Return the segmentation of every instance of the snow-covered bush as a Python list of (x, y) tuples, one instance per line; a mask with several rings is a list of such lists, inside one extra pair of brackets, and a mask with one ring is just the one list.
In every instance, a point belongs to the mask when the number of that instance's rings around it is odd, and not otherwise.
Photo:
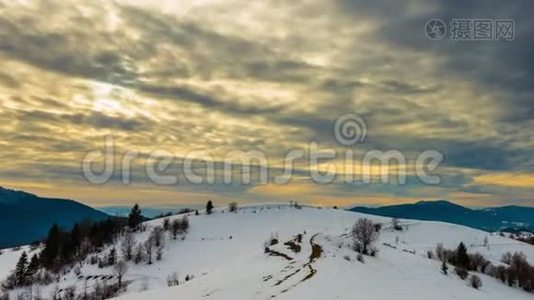
[(236, 213), (237, 211), (238, 206), (237, 202), (233, 202), (229, 203), (229, 211), (232, 212)]
[(455, 267), (454, 272), (463, 280), (465, 280), (469, 275), (468, 271), (464, 268), (459, 267)]
[(167, 285), (168, 287), (175, 286), (179, 285), (179, 281), (178, 276), (176, 272), (172, 273), (174, 274), (168, 276), (167, 279)]
[(472, 288), (478, 289), (482, 286), (482, 282), (480, 278), (476, 275), (471, 275), (469, 282)]

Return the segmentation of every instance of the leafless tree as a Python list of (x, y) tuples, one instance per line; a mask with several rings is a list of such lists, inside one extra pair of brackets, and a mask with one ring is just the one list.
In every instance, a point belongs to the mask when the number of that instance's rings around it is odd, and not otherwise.
[(137, 264), (144, 260), (144, 246), (142, 243), (138, 243), (135, 248), (134, 263)]
[(448, 260), (447, 259), (445, 254), (445, 250), (444, 247), (442, 243), (438, 243), (436, 247), (435, 253), (439, 260), (444, 261)]
[(164, 230), (166, 231), (170, 229), (170, 219), (167, 217), (163, 219), (163, 221), (162, 225)]
[(154, 248), (155, 243), (153, 234), (144, 242), (143, 246), (148, 264), (152, 264), (152, 256)]
[(181, 220), (181, 227), (184, 234), (188, 232), (190, 227), (189, 220), (187, 216), (188, 215), (184, 215)]
[(158, 247), (162, 246), (163, 242), (164, 232), (163, 228), (161, 226), (157, 226), (153, 228), (151, 235), (153, 239), (154, 243), (155, 246)]
[(507, 252), (503, 254), (501, 258), (501, 262), (506, 264), (509, 265), (511, 264), (512, 260), (512, 254), (511, 252)]
[(123, 257), (128, 261), (132, 260), (132, 256), (133, 248), (135, 244), (136, 243), (134, 234), (130, 231), (127, 231), (124, 235), (121, 242), (121, 249)]
[(180, 234), (181, 230), (181, 223), (178, 219), (174, 219), (171, 225), (171, 233), (174, 239), (176, 240), (178, 235)]
[(128, 267), (127, 263), (123, 260), (122, 260), (115, 264), (113, 268), (113, 273), (118, 279), (118, 285), (120, 289), (122, 286), (122, 280), (123, 276), (127, 273), (128, 269)]
[(367, 255), (371, 249), (372, 245), (377, 239), (379, 235), (379, 231), (376, 230), (376, 226), (371, 220), (366, 218), (361, 218), (363, 219), (359, 219), (353, 227), (351, 233), (353, 241), (353, 246), (355, 250), (359, 252)]

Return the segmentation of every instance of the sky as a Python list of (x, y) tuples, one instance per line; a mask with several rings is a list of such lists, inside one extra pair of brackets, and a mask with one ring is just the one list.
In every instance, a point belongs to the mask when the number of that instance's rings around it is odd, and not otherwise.
[[(322, 205), (380, 205), (438, 199), (447, 199), (466, 206), (534, 205), (534, 3), (530, 1), (491, 1), (429, 0), (425, 1), (303, 0), (244, 1), (240, 0), (130, 0), (103, 1), (0, 0), (0, 185), (52, 197), (70, 198), (95, 206), (129, 205), (137, 201), (143, 205), (198, 204), (211, 199), (218, 203), (298, 202)], [(428, 19), (441, 19), (448, 23), (453, 19), (514, 20), (514, 40), (483, 41), (431, 40), (424, 33)], [(309, 150), (313, 142), (321, 152), (335, 151), (336, 157), (323, 160), (316, 168), (324, 172), (335, 167), (340, 176), (327, 183), (316, 183), (310, 175), (311, 166), (306, 158), (296, 160), (291, 181), (278, 184), (272, 179), (283, 170), (286, 156), (292, 150)], [(262, 153), (267, 158), (268, 182), (253, 172), (251, 182), (222, 181), (223, 163), (237, 151)], [(407, 161), (385, 166), (392, 173), (405, 169), (406, 181), (380, 182), (377, 169), (361, 167), (364, 154), (376, 150), (401, 152)], [(84, 176), (83, 163), (89, 154), (103, 152), (109, 139), (113, 139), (113, 172), (105, 183), (93, 183)], [(349, 112), (364, 121), (365, 138), (353, 145), (343, 145), (335, 138), (335, 120)], [(440, 178), (438, 184), (423, 183), (416, 175), (413, 162), (425, 149), (441, 152), (443, 160), (429, 173)], [(192, 183), (180, 172), (187, 157), (196, 157), (195, 174), (207, 174), (208, 161), (215, 166), (215, 181)], [(176, 182), (165, 183), (152, 181), (146, 168), (148, 161), (160, 162), (158, 176), (176, 176)], [(97, 171), (105, 169), (105, 161), (103, 156), (92, 165)], [(127, 169), (124, 163), (124, 153), (136, 153)], [(259, 169), (257, 161), (247, 161), (254, 171)], [(368, 173), (372, 182), (360, 181)], [(129, 182), (122, 180), (128, 168)], [(347, 173), (357, 180), (345, 181)], [(347, 160), (355, 168), (346, 169)], [(239, 167), (229, 172), (239, 175)]]

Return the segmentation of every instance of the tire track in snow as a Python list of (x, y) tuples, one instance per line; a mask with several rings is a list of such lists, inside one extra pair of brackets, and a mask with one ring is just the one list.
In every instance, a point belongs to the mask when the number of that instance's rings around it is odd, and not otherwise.
[[(310, 239), (309, 241), (311, 248), (311, 252), (308, 258), (308, 261), (295, 271), (275, 283), (273, 287), (279, 286), (295, 275), (299, 273), (304, 269), (308, 269), (308, 273), (300, 280), (298, 282), (291, 285), (280, 292), (281, 294), (285, 293), (294, 288), (303, 282), (308, 280), (312, 278), (316, 275), (317, 271), (313, 266), (314, 262), (322, 256), (323, 250), (322, 246), (314, 242), (315, 239), (319, 233), (315, 233)], [(277, 296), (272, 294), (271, 298), (275, 298)]]

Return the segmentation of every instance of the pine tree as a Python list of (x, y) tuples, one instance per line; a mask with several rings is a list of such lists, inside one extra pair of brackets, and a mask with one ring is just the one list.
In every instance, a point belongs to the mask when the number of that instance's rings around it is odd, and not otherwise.
[(28, 260), (26, 252), (23, 252), (17, 263), (15, 271), (15, 282), (16, 286), (22, 286), (26, 285), (27, 281), (27, 276), (26, 278), (27, 272)]
[(457, 264), (462, 267), (466, 269), (469, 269), (469, 257), (467, 253), (467, 249), (463, 242), (461, 242), (458, 247), (456, 253)]
[(209, 216), (212, 212), (212, 210), (214, 206), (213, 205), (213, 204), (211, 200), (209, 200), (206, 205), (206, 212)]
[(132, 208), (128, 218), (128, 226), (133, 229), (137, 229), (139, 225), (142, 221), (142, 212), (138, 204), (136, 203), (133, 208)]
[(79, 226), (77, 222), (72, 229), (70, 238), (75, 254), (77, 254), (80, 247), (82, 241), (81, 238), (82, 234)]
[(33, 278), (39, 269), (40, 268), (40, 264), (38, 256), (35, 254), (34, 254), (31, 259), (27, 267), (26, 272), (26, 278), (29, 284), (30, 284), (33, 282)]
[(47, 237), (45, 243), (45, 247), (42, 252), (41, 257), (43, 265), (48, 268), (53, 266), (59, 253), (60, 243), (60, 231), (58, 225), (54, 224), (50, 229)]
[(70, 237), (67, 236), (61, 247), (60, 255), (61, 257), (61, 262), (64, 263), (68, 263), (72, 261), (73, 256), (75, 252), (75, 248)]

